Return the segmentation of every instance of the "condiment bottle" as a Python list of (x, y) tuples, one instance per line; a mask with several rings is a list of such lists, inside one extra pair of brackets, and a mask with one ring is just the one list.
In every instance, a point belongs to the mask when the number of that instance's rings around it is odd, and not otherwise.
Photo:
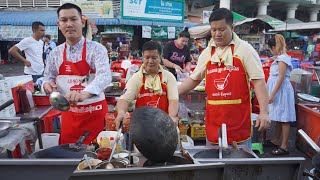
[(110, 147), (112, 148), (114, 144), (114, 137), (110, 137)]

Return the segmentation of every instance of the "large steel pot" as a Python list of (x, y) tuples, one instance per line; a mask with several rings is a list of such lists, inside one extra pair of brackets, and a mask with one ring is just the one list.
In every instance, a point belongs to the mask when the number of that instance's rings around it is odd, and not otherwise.
[(141, 153), (148, 159), (154, 162), (165, 162), (172, 157), (176, 149), (177, 145), (177, 133), (176, 128), (172, 120), (168, 115), (168, 114), (158, 108), (153, 107), (149, 106), (143, 106), (133, 111), (130, 121), (130, 130), (132, 137), (133, 142)]

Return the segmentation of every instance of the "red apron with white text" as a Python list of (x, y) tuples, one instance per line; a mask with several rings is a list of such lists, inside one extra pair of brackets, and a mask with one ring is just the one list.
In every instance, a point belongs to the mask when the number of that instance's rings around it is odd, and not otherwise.
[[(217, 63), (208, 62), (206, 68), (206, 82), (205, 89), (207, 94), (206, 113), (206, 132), (208, 141), (212, 143), (218, 143), (218, 130), (225, 122), (227, 129), (227, 139), (229, 144), (234, 141), (238, 142), (242, 142), (250, 138), (251, 134), (251, 104), (250, 100), (251, 98), (247, 74), (243, 64), (239, 57), (233, 56), (233, 67), (226, 67), (223, 63), (219, 67)], [(234, 45), (231, 45), (232, 55), (234, 51)], [(213, 47), (211, 54), (212, 55), (216, 52)]]
[[(162, 88), (162, 92), (163, 91), (161, 95), (160, 94), (156, 94), (153, 92), (149, 90), (144, 88), (145, 81), (146, 79), (144, 75), (143, 76), (143, 82), (140, 88), (138, 96), (136, 103), (136, 108), (143, 106), (153, 106), (159, 108), (165, 112), (168, 113), (168, 104), (169, 106), (167, 95), (167, 85), (163, 83), (161, 83)], [(159, 75), (160, 77), (160, 81), (162, 82), (162, 74), (160, 71)]]
[[(61, 113), (62, 118), (61, 129), (60, 144), (75, 143), (84, 132), (88, 130), (91, 132), (84, 142), (85, 144), (89, 144), (92, 140), (96, 138), (99, 133), (104, 130), (104, 118), (107, 111), (107, 105), (103, 92), (100, 95), (86, 100), (75, 105), (71, 105), (70, 110), (66, 112)], [(66, 58), (66, 43), (64, 48), (63, 57), (63, 62), (59, 68), (59, 72), (56, 78), (56, 82), (58, 87), (58, 91), (64, 94), (72, 90), (79, 91), (85, 88), (94, 78), (94, 72), (86, 61), (86, 39), (84, 42), (82, 53), (82, 59), (76, 63), (69, 62)], [(88, 74), (89, 76), (88, 82), (82, 83), (83, 79), (87, 77)]]

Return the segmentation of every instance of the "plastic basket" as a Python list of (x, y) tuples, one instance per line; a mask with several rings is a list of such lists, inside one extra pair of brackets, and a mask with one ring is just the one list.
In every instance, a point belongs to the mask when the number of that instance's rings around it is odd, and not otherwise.
[(34, 103), (39, 106), (49, 106), (50, 104), (49, 96), (47, 95), (35, 95), (34, 93), (33, 97)]

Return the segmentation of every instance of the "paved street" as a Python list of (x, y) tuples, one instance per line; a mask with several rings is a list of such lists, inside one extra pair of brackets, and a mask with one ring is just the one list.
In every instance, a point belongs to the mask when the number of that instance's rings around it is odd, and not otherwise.
[(0, 74), (1, 74), (6, 77), (13, 76), (21, 75), (25, 74), (23, 72), (24, 65), (22, 63), (18, 62), (14, 63), (12, 63), (0, 64)]

